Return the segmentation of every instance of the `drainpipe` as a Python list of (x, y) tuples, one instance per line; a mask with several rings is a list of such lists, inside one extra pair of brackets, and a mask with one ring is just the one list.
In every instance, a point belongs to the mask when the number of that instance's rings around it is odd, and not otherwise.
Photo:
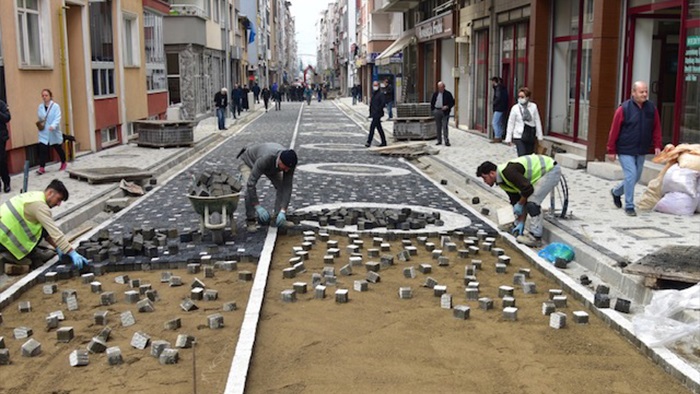
[[(62, 86), (62, 92), (65, 102), (65, 106), (68, 111), (68, 115), (63, 117), (65, 123), (64, 124), (63, 132), (72, 136), (71, 123), (73, 111), (70, 93), (68, 86), (69, 85), (68, 78), (66, 44), (67, 38), (67, 34), (65, 26), (65, 11), (68, 7), (63, 3), (59, 10), (58, 16), (59, 18), (58, 24), (60, 29), (59, 33), (60, 37), (59, 41), (60, 45), (60, 62)], [(72, 161), (75, 156), (74, 144), (64, 140), (63, 146), (67, 161)]]
[(233, 93), (231, 82), (231, 68), (230, 39), (231, 24), (229, 19), (230, 15), (230, 8), (228, 2), (226, 2), (225, 17), (225, 36), (224, 40), (225, 52), (225, 85), (230, 92)]

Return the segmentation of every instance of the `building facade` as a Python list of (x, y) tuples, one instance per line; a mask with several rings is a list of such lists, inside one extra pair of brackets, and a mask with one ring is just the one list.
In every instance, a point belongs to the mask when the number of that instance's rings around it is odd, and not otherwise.
[(10, 172), (20, 172), (26, 159), (32, 166), (38, 164), (38, 150), (35, 123), (37, 119), (36, 110), (41, 101), (41, 89), (51, 89), (55, 101), (62, 109), (61, 132), (76, 137), (76, 143), (67, 150), (69, 157), (80, 151), (96, 151), (127, 142), (133, 133), (132, 121), (164, 117), (168, 105), (162, 19), (171, 10), (167, 2), (159, 0), (129, 0), (92, 2), (85, 0), (21, 0), (0, 3), (0, 96), (9, 104), (13, 116), (10, 125), (10, 139), (7, 144)]

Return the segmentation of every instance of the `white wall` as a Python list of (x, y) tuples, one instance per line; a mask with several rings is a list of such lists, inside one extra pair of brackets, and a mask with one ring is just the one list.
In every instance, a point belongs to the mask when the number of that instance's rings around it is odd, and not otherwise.
[[(651, 74), (651, 67), (653, 47), (652, 43), (654, 30), (654, 20), (650, 19), (642, 19), (640, 18), (636, 20), (636, 25), (634, 49), (633, 60), (632, 81), (649, 81)], [(624, 99), (628, 98), (628, 94), (624, 91), (622, 97)]]
[(454, 94), (455, 93), (454, 84), (454, 78), (452, 74), (452, 68), (455, 67), (455, 61), (454, 54), (455, 42), (453, 38), (440, 40), (441, 50), (441, 67), (439, 76), (439, 80), (443, 81), (446, 89)]

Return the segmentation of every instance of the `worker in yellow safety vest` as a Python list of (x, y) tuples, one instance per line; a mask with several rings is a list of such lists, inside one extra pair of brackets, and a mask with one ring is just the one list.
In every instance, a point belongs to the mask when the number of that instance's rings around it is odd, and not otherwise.
[(50, 209), (68, 200), (69, 194), (65, 186), (61, 181), (54, 179), (43, 192), (39, 191), (33, 191), (18, 195), (0, 205), (0, 258), (5, 266), (5, 272), (9, 274), (19, 274), (28, 272), (31, 262), (27, 257), (34, 249), (43, 237), (55, 248), (60, 258), (65, 253), (70, 256), (74, 267), (79, 269), (88, 264), (88, 260), (74, 250), (62, 232), (53, 220)]
[[(513, 232), (518, 242), (534, 247), (539, 247), (542, 243), (541, 239), (543, 231), (541, 204), (547, 195), (559, 184), (561, 176), (561, 168), (559, 164), (548, 156), (534, 154), (519, 157), (497, 166), (489, 161), (483, 162), (477, 169), (477, 176), (482, 178), (488, 186), (498, 185), (508, 194), (516, 219), (514, 225)], [(528, 233), (524, 232), (525, 219), (529, 214), (530, 218)]]

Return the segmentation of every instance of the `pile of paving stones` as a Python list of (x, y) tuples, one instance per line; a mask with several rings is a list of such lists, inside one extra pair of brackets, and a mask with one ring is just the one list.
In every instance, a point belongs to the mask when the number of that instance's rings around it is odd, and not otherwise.
[(209, 172), (205, 171), (196, 176), (193, 177), (193, 183), (188, 194), (195, 196), (204, 197), (218, 197), (238, 193), (242, 188), (241, 180), (240, 176), (234, 177), (225, 172)]
[(416, 211), (409, 208), (395, 209), (379, 208), (345, 208), (341, 207), (336, 209), (323, 209), (319, 211), (313, 211), (305, 213), (297, 213), (288, 215), (287, 219), (296, 223), (303, 220), (317, 221), (320, 226), (334, 226), (340, 228), (352, 225), (357, 225), (359, 230), (369, 230), (377, 228), (386, 228), (390, 230), (401, 230), (405, 231), (423, 229), (429, 224), (440, 226), (444, 224), (440, 217), (440, 212), (425, 213)]

